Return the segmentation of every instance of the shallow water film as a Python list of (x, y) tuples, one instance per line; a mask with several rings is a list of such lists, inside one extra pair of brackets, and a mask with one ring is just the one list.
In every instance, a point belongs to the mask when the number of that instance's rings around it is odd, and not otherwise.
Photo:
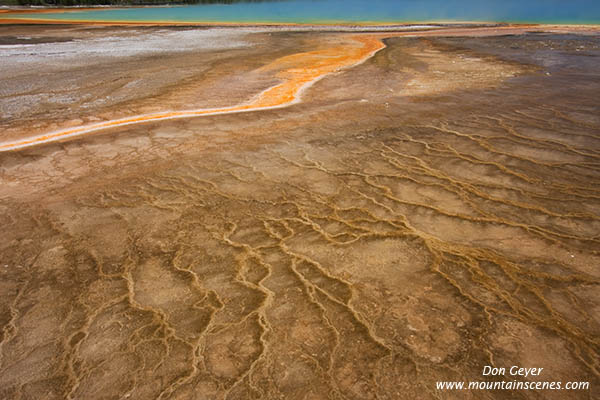
[[(424, 21), (494, 21), (530, 23), (600, 24), (600, 3), (595, 0), (572, 0), (568, 1), (554, 0), (426, 0), (294, 0), (249, 1), (216, 1), (203, 4), (169, 7), (126, 8), (86, 10), (65, 13), (61, 11), (37, 14), (21, 14), (19, 18), (31, 18), (39, 20), (124, 21), (242, 23), (389, 23)], [(8, 18), (16, 17), (11, 14)]]
[[(600, 397), (600, 102), (600, 36), (535, 32), (485, 37), (467, 34), (413, 37), (373, 34), (263, 30), (201, 30), (181, 28), (23, 27), (0, 27), (1, 51), (11, 51), (2, 66), (0, 142), (12, 142), (62, 129), (162, 111), (225, 107), (250, 101), (299, 70), (336, 57), (335, 49), (356, 46), (356, 34), (383, 41), (384, 47), (362, 62), (328, 74), (301, 93), (300, 101), (282, 108), (141, 123), (99, 131), (72, 139), (0, 153), (0, 399), (591, 399)], [(583, 390), (440, 390), (439, 381), (513, 381), (590, 382)], [(540, 375), (512, 375), (510, 367), (544, 368)], [(507, 368), (504, 375), (482, 376), (485, 366)], [(171, 52), (151, 45), (162, 40), (173, 41)], [(120, 42), (133, 43), (140, 37), (140, 45), (113, 51)], [(89, 58), (78, 57), (80, 43), (88, 43)]]

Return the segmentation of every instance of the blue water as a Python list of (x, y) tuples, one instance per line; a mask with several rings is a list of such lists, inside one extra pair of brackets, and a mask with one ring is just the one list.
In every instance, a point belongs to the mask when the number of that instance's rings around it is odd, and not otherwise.
[(19, 16), (30, 19), (105, 21), (123, 22), (128, 21), (149, 21), (240, 23), (309, 23), (316, 24), (339, 23), (387, 23), (453, 21), (492, 21), (515, 22), (588, 24), (600, 24), (600, 0), (289, 0), (285, 1), (246, 2), (231, 4), (213, 4), (172, 7), (99, 10), (62, 13), (6, 15), (0, 18), (15, 18)]

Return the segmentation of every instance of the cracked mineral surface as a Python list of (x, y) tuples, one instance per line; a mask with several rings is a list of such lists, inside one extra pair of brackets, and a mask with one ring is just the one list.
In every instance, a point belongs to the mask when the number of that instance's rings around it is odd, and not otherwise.
[[(600, 37), (597, 33), (578, 34), (522, 30), (489, 32), (479, 37), (477, 29), (439, 33), (296, 32), (278, 29), (208, 29), (72, 26), (0, 26), (0, 142), (14, 142), (56, 131), (145, 114), (196, 109), (224, 108), (254, 101), (257, 95), (313, 67), (327, 73), (301, 92), (301, 101), (278, 108), (147, 122), (101, 130), (74, 138), (0, 153), (0, 399), (590, 399), (600, 397), (600, 55)], [(483, 366), (544, 368), (542, 375), (517, 378), (524, 381), (587, 381), (591, 388), (577, 391), (438, 391), (436, 381), (482, 381)], [(341, 62), (352, 48), (385, 45), (355, 66)], [(510, 375), (486, 379), (513, 381)], [(339, 60), (342, 69), (326, 67)]]

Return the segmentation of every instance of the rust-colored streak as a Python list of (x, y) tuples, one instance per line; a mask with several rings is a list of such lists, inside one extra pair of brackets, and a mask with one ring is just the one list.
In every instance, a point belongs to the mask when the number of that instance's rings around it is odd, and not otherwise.
[(259, 94), (250, 102), (223, 108), (204, 109), (181, 111), (169, 111), (152, 114), (134, 116), (61, 130), (38, 136), (0, 144), (0, 151), (8, 151), (74, 137), (107, 129), (148, 122), (179, 118), (184, 118), (261, 110), (284, 107), (293, 104), (298, 101), (303, 90), (321, 78), (335, 71), (355, 65), (367, 59), (385, 46), (379, 39), (373, 36), (354, 35), (349, 37), (338, 46), (309, 52), (298, 53), (280, 58), (260, 69), (266, 71), (274, 71), (281, 82)]

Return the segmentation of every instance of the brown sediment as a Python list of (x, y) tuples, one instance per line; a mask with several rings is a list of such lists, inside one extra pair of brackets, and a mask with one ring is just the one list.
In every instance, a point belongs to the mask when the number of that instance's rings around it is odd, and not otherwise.
[[(12, 150), (69, 138), (106, 129), (135, 124), (177, 118), (183, 118), (263, 110), (292, 104), (299, 99), (300, 91), (328, 74), (353, 65), (363, 61), (385, 46), (380, 39), (396, 37), (462, 36), (466, 34), (473, 36), (492, 36), (504, 34), (521, 34), (531, 29), (533, 26), (497, 26), (482, 28), (440, 29), (431, 31), (383, 33), (348, 36), (346, 44), (320, 50), (290, 55), (277, 60), (261, 69), (261, 71), (278, 71), (276, 78), (284, 82), (265, 90), (249, 103), (220, 108), (178, 111), (167, 111), (146, 115), (139, 115), (61, 130), (12, 142), (0, 143), (0, 151)], [(562, 27), (560, 31), (571, 32), (570, 28)], [(552, 32), (557, 28), (549, 27), (545, 31)], [(351, 42), (360, 43), (359, 47)]]
[[(263, 399), (434, 399), (456, 397), (491, 399), (597, 399), (599, 384), (600, 192), (600, 113), (598, 108), (600, 40), (594, 36), (529, 35), (486, 37), (381, 37), (387, 46), (363, 63), (328, 76), (311, 87), (293, 108), (274, 108), (254, 113), (235, 113), (117, 127), (108, 134), (0, 154), (0, 324), (0, 398)], [(208, 80), (198, 93), (210, 93), (211, 84), (236, 100), (237, 76), (259, 79), (312, 66), (315, 58), (338, 46), (361, 46), (344, 35), (320, 33), (275, 33), (258, 38), (262, 45), (234, 52), (234, 61), (224, 62), (225, 78), (194, 75), (189, 81)], [(436, 391), (436, 381), (496, 380), (590, 382), (590, 389), (575, 391), (490, 390), (451, 392)], [(540, 377), (482, 376), (484, 366), (545, 368)], [(143, 78), (156, 61), (138, 59), (133, 63)], [(71, 69), (51, 76), (73, 86)], [(124, 70), (111, 63), (104, 79), (119, 77)], [(166, 55), (157, 61), (169, 67), (179, 55)], [(148, 101), (167, 103), (173, 98), (153, 94)], [(173, 93), (186, 93), (187, 80), (172, 87)], [(189, 54), (189, 68), (200, 61)], [(277, 54), (253, 58), (253, 52)]]
[(384, 47), (383, 43), (375, 38), (366, 36), (349, 37), (346, 44), (326, 49), (292, 55), (281, 58), (270, 64), (263, 67), (260, 71), (277, 71), (276, 78), (283, 81), (259, 94), (254, 100), (247, 104), (221, 108), (184, 111), (171, 111), (149, 115), (136, 116), (68, 129), (10, 143), (0, 143), (0, 151), (11, 150), (68, 138), (100, 130), (135, 124), (169, 119), (263, 110), (290, 105), (299, 99), (300, 92), (319, 79), (333, 72), (356, 64), (363, 61)]

